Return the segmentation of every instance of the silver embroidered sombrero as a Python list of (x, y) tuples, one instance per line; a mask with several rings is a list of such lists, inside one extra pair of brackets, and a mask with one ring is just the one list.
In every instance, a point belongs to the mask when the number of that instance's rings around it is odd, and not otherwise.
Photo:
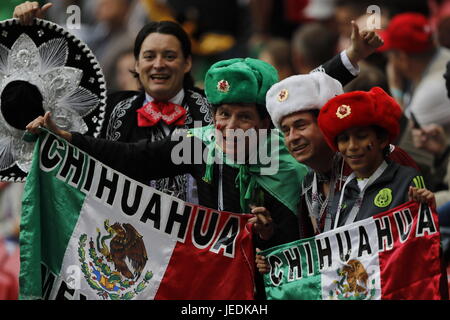
[(15, 19), (0, 21), (0, 181), (24, 181), (31, 165), (34, 144), (22, 140), (26, 125), (38, 116), (50, 110), (53, 119), (59, 127), (67, 131), (75, 131), (97, 137), (100, 132), (104, 117), (106, 97), (106, 85), (100, 65), (88, 47), (81, 41), (61, 27), (46, 20), (35, 19), (32, 26), (23, 26)]

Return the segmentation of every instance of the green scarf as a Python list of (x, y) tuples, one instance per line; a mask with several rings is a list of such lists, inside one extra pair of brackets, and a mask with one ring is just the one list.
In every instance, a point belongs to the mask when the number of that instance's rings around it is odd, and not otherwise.
[[(215, 127), (211, 125), (205, 127), (190, 129), (188, 134), (198, 138), (208, 147), (208, 155), (205, 174), (203, 180), (208, 183), (211, 183), (213, 176), (213, 167), (216, 156), (222, 159), (223, 163), (239, 170), (235, 183), (240, 192), (240, 205), (243, 212), (250, 212), (249, 204), (263, 205), (262, 193), (260, 188), (264, 189), (293, 212), (297, 215), (297, 209), (300, 196), (302, 181), (307, 172), (307, 167), (297, 162), (289, 153), (284, 145), (284, 141), (280, 133), (274, 133), (273, 129), (266, 141), (267, 147), (270, 153), (270, 158), (272, 161), (278, 158), (278, 167), (273, 174), (260, 174), (268, 171), (270, 164), (265, 165), (260, 163), (250, 164), (238, 164), (227, 158), (220, 148), (215, 144)], [(278, 146), (272, 150), (270, 142), (274, 139), (278, 139)]]

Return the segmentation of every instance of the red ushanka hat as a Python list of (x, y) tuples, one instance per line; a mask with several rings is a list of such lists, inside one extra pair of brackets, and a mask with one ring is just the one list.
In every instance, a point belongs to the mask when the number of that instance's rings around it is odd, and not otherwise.
[(357, 91), (341, 94), (329, 100), (321, 109), (318, 119), (318, 124), (328, 144), (333, 150), (338, 151), (337, 147), (336, 138), (338, 135), (349, 128), (376, 125), (388, 131), (390, 143), (398, 136), (400, 129), (399, 122), (402, 112), (401, 108), (395, 100), (379, 87), (373, 87), (369, 92), (361, 91)]

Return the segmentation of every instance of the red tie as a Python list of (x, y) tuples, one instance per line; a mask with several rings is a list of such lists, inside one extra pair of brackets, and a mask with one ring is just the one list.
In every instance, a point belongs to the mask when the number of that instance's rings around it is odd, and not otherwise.
[(169, 102), (162, 102), (152, 101), (137, 110), (137, 119), (139, 127), (146, 127), (153, 126), (162, 120), (169, 125), (174, 124), (177, 126), (184, 125), (185, 121), (186, 110), (182, 106)]

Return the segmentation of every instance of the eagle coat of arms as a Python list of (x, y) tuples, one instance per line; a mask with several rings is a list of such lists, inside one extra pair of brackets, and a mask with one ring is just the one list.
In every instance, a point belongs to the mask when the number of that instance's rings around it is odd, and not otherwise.
[(87, 282), (92, 289), (97, 290), (97, 294), (104, 299), (121, 300), (128, 300), (133, 298), (147, 287), (149, 281), (153, 276), (152, 272), (148, 271), (141, 277), (148, 259), (147, 253), (142, 235), (130, 224), (126, 223), (121, 224), (116, 222), (110, 226), (109, 220), (104, 220), (104, 228), (107, 234), (103, 234), (99, 228), (96, 229), (97, 235), (94, 243), (92, 236), (89, 241), (87, 258), (85, 249), (88, 237), (87, 234), (82, 234), (79, 239), (79, 245), (78, 252), (82, 271)]

